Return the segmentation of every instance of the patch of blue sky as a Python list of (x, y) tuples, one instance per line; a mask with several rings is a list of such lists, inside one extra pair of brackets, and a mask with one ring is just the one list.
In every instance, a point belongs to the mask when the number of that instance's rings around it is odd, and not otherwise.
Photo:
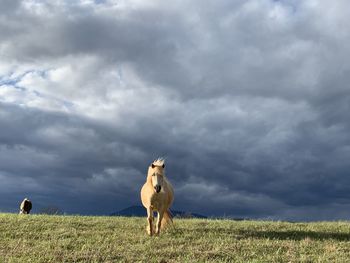
[(37, 97), (44, 99), (46, 99), (55, 102), (55, 104), (61, 105), (64, 108), (68, 110), (70, 110), (74, 108), (74, 103), (69, 101), (57, 98), (56, 97), (45, 94), (42, 93), (36, 90), (32, 90), (31, 92)]
[(28, 70), (24, 72), (18, 75), (17, 75), (13, 72), (9, 73), (11, 74), (4, 75), (0, 75), (0, 87), (3, 86), (11, 86), (18, 89), (24, 90), (25, 88), (18, 85), (18, 84), (27, 74), (34, 73), (38, 75), (44, 79), (47, 79), (48, 70)]
[(18, 86), (17, 83), (22, 79), (18, 78), (8, 78), (0, 76), (0, 87), (4, 86), (11, 87), (22, 90), (26, 90), (24, 89), (26, 88)]
[[(34, 73), (43, 78), (43, 79), (47, 79), (48, 77), (48, 71), (50, 70), (28, 70), (20, 74), (16, 74), (15, 72), (10, 72), (9, 74), (5, 75), (0, 75), (0, 88), (6, 86), (6, 88), (11, 87), (15, 89), (20, 90), (24, 92), (28, 92), (28, 89), (24, 87), (19, 85), (19, 82), (28, 74)], [(29, 92), (33, 94), (37, 97), (44, 99), (48, 99), (57, 103), (67, 109), (70, 110), (74, 108), (74, 103), (73, 103), (69, 101), (56, 98), (43, 94), (40, 92), (36, 90), (32, 90)]]

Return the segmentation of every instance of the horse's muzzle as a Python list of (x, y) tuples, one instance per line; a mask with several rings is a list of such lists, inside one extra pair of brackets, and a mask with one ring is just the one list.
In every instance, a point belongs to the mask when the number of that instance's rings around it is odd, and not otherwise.
[(161, 186), (160, 185), (156, 185), (154, 188), (157, 194), (158, 193), (161, 191)]

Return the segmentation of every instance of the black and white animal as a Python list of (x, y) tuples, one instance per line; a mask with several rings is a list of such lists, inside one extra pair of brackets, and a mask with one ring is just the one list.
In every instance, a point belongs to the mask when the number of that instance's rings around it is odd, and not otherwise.
[(18, 213), (23, 214), (29, 214), (31, 209), (32, 209), (32, 202), (27, 198), (25, 198), (20, 205), (20, 212)]

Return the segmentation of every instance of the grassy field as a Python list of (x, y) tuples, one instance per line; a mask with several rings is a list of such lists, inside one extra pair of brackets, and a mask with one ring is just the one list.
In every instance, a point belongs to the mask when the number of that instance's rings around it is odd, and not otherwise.
[(350, 262), (350, 222), (293, 223), (260, 221), (243, 221), (192, 219), (174, 219), (174, 227), (157, 237), (148, 237), (145, 232), (146, 218), (140, 218), (64, 216), (0, 214), (0, 262), (171, 262)]

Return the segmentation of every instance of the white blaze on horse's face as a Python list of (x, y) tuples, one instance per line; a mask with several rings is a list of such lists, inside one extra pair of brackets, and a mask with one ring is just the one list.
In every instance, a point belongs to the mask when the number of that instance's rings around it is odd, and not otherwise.
[(163, 184), (163, 175), (164, 165), (162, 166), (156, 166), (152, 164), (151, 166), (153, 170), (151, 176), (152, 176), (151, 181), (152, 179), (152, 184), (156, 193), (158, 193), (161, 191)]

